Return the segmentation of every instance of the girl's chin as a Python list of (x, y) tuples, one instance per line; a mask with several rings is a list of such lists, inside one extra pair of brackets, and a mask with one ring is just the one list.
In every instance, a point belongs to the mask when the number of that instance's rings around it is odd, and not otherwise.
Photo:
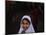
[(27, 30), (27, 28), (24, 28), (24, 30)]

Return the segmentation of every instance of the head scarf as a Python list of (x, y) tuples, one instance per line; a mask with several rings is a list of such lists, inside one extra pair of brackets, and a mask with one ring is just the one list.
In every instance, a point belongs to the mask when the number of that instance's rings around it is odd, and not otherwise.
[[(34, 29), (32, 23), (30, 16), (26, 15), (24, 15), (21, 20), (21, 23), (24, 18), (25, 18), (29, 20), (30, 21), (30, 25), (29, 28), (24, 32), (28, 33), (32, 33), (36, 31)], [(24, 30), (23, 29), (21, 24), (20, 29), (18, 33), (20, 33)]]

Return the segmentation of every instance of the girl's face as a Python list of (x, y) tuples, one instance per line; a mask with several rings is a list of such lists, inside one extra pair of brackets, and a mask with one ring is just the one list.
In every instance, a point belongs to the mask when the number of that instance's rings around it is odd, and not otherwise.
[(21, 26), (22, 24), (23, 29), (26, 30), (29, 26), (30, 25), (28, 21), (27, 20), (23, 20)]

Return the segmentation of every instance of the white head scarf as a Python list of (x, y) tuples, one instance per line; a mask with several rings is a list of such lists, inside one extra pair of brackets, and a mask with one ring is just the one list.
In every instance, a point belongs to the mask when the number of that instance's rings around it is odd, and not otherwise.
[[(29, 28), (24, 32), (28, 33), (31, 33), (35, 32), (35, 31), (32, 24), (30, 16), (26, 15), (24, 15), (21, 20), (21, 23), (23, 19), (26, 18), (30, 21), (30, 25)], [(20, 26), (20, 29), (18, 33), (21, 33), (23, 30), (22, 26)]]

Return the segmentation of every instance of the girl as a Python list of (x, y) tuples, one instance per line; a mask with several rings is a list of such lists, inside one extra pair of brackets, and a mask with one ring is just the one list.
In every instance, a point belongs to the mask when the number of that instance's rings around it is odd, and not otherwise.
[(26, 15), (22, 17), (20, 25), (20, 29), (18, 33), (28, 33), (35, 32), (32, 24), (30, 16)]

